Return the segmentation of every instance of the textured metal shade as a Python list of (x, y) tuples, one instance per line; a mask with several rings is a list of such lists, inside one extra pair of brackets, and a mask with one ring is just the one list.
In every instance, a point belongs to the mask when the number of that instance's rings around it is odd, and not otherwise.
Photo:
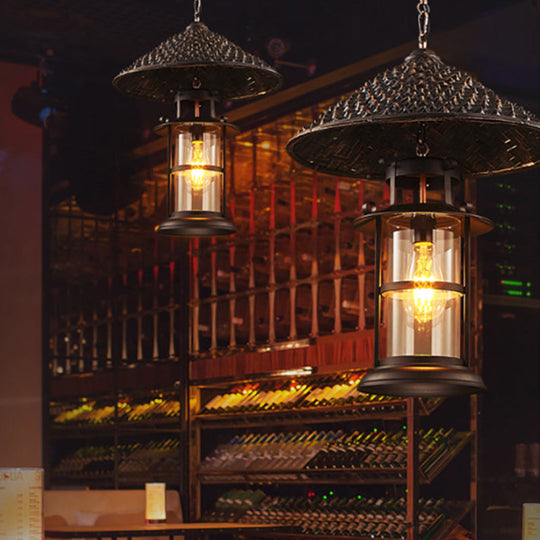
[(467, 173), (476, 176), (496, 175), (540, 164), (540, 121), (521, 107), (500, 97), (467, 74), (445, 64), (430, 50), (418, 49), (408, 56), (403, 63), (378, 75), (351, 95), (338, 102), (289, 141), (286, 149), (293, 159), (310, 168), (333, 175), (352, 177), (383, 178), (388, 163), (416, 156), (418, 130), (421, 123), (425, 123), (425, 138), (430, 150), (429, 155), (439, 158), (456, 160)]
[(193, 22), (182, 32), (167, 39), (150, 52), (141, 57), (114, 78), (113, 83), (120, 91), (132, 97), (141, 98), (162, 102), (173, 102), (178, 91), (198, 88), (215, 93), (222, 100), (246, 98), (269, 93), (276, 90), (281, 86), (282, 78), (280, 74), (262, 60), (246, 52), (220, 35), (211, 31), (202, 22)]

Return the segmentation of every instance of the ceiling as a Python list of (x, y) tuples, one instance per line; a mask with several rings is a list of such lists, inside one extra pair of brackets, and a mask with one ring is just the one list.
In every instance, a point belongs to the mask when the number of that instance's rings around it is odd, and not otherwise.
[[(171, 35), (183, 30), (193, 17), (192, 0), (160, 0), (156, 2), (136, 0), (3, 0), (0, 4), (0, 60), (37, 65), (44, 55), (52, 55), (51, 63), (60, 74), (73, 82), (98, 81), (107, 85), (118, 71)], [(272, 62), (267, 46), (272, 38), (279, 38), (286, 48), (280, 60), (312, 67), (316, 76), (411, 40), (417, 36), (416, 1), (390, 0), (373, 2), (317, 0), (203, 0), (201, 21), (249, 52), (253, 52)], [(448, 33), (443, 53), (450, 51), (452, 57), (469, 59), (460, 67), (474, 71), (487, 70), (493, 65), (487, 82), (532, 96), (538, 92), (538, 78), (535, 74), (538, 61), (538, 6), (534, 0), (455, 0), (451, 2), (433, 2), (431, 9), (432, 32), (436, 36)], [(296, 84), (312, 76), (306, 68), (280, 65), (286, 85)], [(455, 40), (455, 30), (472, 25), (475, 30), (464, 39)], [(520, 68), (521, 64), (528, 65), (529, 69)]]

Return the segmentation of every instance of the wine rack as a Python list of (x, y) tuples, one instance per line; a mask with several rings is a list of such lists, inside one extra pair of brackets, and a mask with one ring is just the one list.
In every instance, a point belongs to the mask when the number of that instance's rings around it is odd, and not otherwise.
[[(407, 538), (406, 502), (404, 496), (396, 499), (370, 498), (360, 495), (352, 497), (340, 497), (332, 491), (322, 496), (316, 496), (313, 491), (306, 497), (288, 497), (267, 495), (263, 490), (245, 490), (233, 489), (222, 494), (215, 503), (212, 509), (205, 514), (205, 519), (211, 521), (232, 521), (244, 523), (271, 523), (278, 522), (292, 527), (303, 539), (316, 538), (350, 538), (365, 539), (382, 538), (403, 539)], [(453, 524), (464, 516), (470, 509), (470, 503), (451, 501), (442, 498), (437, 500), (431, 499), (419, 499), (419, 533), (421, 538), (435, 540), (443, 538), (450, 530)], [(272, 538), (292, 536), (272, 534)]]
[(136, 399), (125, 397), (116, 402), (116, 412), (114, 402), (83, 398), (80, 402), (72, 404), (68, 403), (52, 403), (50, 408), (51, 422), (54, 430), (60, 428), (100, 426), (110, 425), (116, 422), (124, 426), (140, 425), (150, 421), (153, 425), (169, 421), (175, 422), (180, 414), (180, 404), (177, 398), (156, 394), (158, 395)]
[[(153, 440), (143, 443), (138, 442), (116, 446), (112, 445), (98, 445), (82, 446), (73, 453), (62, 459), (53, 469), (54, 478), (68, 483), (87, 482), (96, 482), (103, 483), (112, 482), (116, 467), (118, 471), (120, 483), (125, 484), (136, 483), (145, 477), (152, 478), (170, 476), (171, 471), (179, 471), (180, 464), (179, 442), (177, 438), (167, 438), (158, 440)], [(115, 449), (119, 456), (119, 463), (115, 463)]]
[(139, 390), (129, 392), (117, 392), (116, 397), (108, 395), (51, 402), (49, 407), (50, 425), (49, 435), (57, 454), (50, 471), (52, 485), (64, 485), (82, 484), (93, 487), (139, 487), (146, 481), (161, 480), (170, 482), (179, 476), (181, 465), (180, 438), (180, 402), (177, 390)]
[[(404, 398), (368, 395), (357, 390), (365, 371), (345, 369), (339, 372), (285, 373), (264, 374), (238, 381), (206, 380), (191, 388), (192, 450), (192, 498), (198, 502), (194, 517), (205, 519), (288, 524), (296, 531), (291, 535), (274, 534), (271, 538), (319, 539), (332, 538), (407, 538), (407, 497), (405, 488), (410, 489), (411, 468), (407, 466), (410, 448), (408, 442), (411, 401)], [(418, 454), (418, 482), (429, 486), (430, 491), (437, 492), (437, 479), (470, 442), (473, 432), (437, 426), (414, 430)], [(420, 538), (443, 540), (459, 520), (471, 510), (472, 504), (433, 499), (421, 499), (419, 503), (417, 524)], [(427, 416), (434, 414), (444, 402), (440, 398), (415, 400), (417, 414)], [(341, 497), (333, 497), (334, 489), (344, 491)]]
[[(338, 481), (342, 483), (406, 483), (407, 440), (405, 430), (389, 433), (378, 431), (345, 433), (338, 431), (316, 431), (297, 433), (273, 433), (259, 434), (251, 433), (235, 437), (228, 443), (219, 447), (202, 461), (199, 471), (201, 483), (232, 483), (277, 481), (281, 483), (325, 483)], [(441, 429), (437, 431), (433, 429), (419, 432), (421, 482), (431, 482), (465, 445), (469, 439), (470, 433)]]
[[(407, 415), (407, 403), (405, 399), (388, 396), (380, 396), (358, 392), (357, 386), (365, 372), (360, 371), (322, 376), (305, 376), (300, 379), (278, 380), (274, 377), (269, 380), (262, 376), (259, 381), (238, 383), (220, 388), (218, 393), (201, 386), (201, 399), (210, 392), (210, 396), (196, 413), (194, 419), (202, 429), (210, 429), (228, 427), (266, 426), (272, 424), (284, 425), (294, 423), (310, 424), (328, 420), (342, 422), (357, 421), (360, 415), (363, 419), (372, 418), (401, 419)], [(429, 415), (442, 403), (440, 397), (421, 400), (421, 414)]]

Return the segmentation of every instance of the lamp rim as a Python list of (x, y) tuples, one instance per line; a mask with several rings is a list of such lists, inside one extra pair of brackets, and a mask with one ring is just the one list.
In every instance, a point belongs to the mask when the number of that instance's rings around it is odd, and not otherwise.
[(375, 222), (378, 217), (388, 219), (395, 216), (410, 214), (428, 214), (438, 216), (448, 215), (458, 218), (461, 222), (467, 217), (470, 221), (470, 236), (478, 236), (484, 234), (490, 231), (495, 227), (495, 223), (488, 218), (468, 212), (464, 212), (452, 206), (442, 203), (429, 203), (424, 203), (402, 204), (390, 206), (383, 210), (368, 213), (353, 220), (353, 227), (363, 232), (371, 233), (375, 233)]
[[(399, 292), (415, 290), (419, 288), (419, 281), (408, 280), (406, 281), (399, 281), (387, 282), (380, 287), (381, 295), (391, 297), (391, 293), (399, 293)], [(459, 295), (465, 294), (465, 289), (463, 285), (454, 282), (438, 281), (421, 282), (429, 284), (429, 289), (434, 289), (446, 292), (453, 292)]]
[(175, 211), (155, 229), (161, 235), (180, 237), (208, 237), (229, 235), (235, 233), (236, 229), (233, 223), (227, 219), (224, 215), (218, 212), (202, 211)]
[(433, 366), (433, 369), (426, 370), (427, 365), (413, 364), (405, 366), (399, 366), (377, 367), (367, 372), (358, 385), (358, 389), (363, 392), (384, 395), (415, 397), (449, 397), (477, 393), (486, 389), (485, 385), (480, 375), (472, 371), (463, 365), (443, 365)]
[(156, 135), (163, 136), (167, 136), (169, 132), (169, 128), (172, 130), (175, 126), (184, 125), (204, 125), (213, 126), (217, 128), (225, 128), (225, 135), (232, 135), (231, 130), (235, 134), (240, 132), (240, 128), (236, 125), (220, 119), (207, 120), (203, 120), (199, 117), (189, 117), (175, 120), (167, 120), (155, 126), (153, 130)]
[(164, 79), (170, 73), (182, 73), (187, 80), (203, 72), (216, 72), (220, 71), (234, 73), (245, 72), (247, 80), (255, 72), (263, 74), (269, 81), (264, 87), (261, 83), (259, 90), (242, 91), (236, 93), (218, 88), (203, 88), (209, 92), (218, 93), (220, 101), (229, 100), (233, 101), (262, 96), (275, 92), (282, 86), (282, 76), (270, 66), (257, 66), (247, 65), (240, 62), (230, 62), (182, 63), (177, 62), (143, 66), (123, 71), (114, 77), (112, 83), (120, 91), (128, 95), (136, 94), (134, 96), (164, 103), (173, 103), (179, 89), (172, 87), (166, 91), (162, 90), (150, 93), (130, 91), (130, 86), (134, 85), (145, 78), (149, 80), (155, 79), (161, 70)]

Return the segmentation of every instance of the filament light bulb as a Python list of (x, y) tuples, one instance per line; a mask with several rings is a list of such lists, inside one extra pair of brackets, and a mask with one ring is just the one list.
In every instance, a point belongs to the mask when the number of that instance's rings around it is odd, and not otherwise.
[(432, 242), (426, 241), (423, 241), (414, 243), (413, 255), (407, 278), (413, 282), (413, 286), (406, 294), (404, 300), (405, 309), (409, 316), (413, 317), (415, 321), (421, 324), (425, 324), (439, 317), (445, 309), (448, 298), (447, 293), (434, 287), (434, 282), (438, 282), (442, 281), (442, 275), (438, 267), (437, 260), (434, 254), (434, 247)]
[(202, 139), (193, 138), (191, 144), (191, 156), (190, 163), (191, 167), (190, 172), (191, 176), (190, 181), (192, 190), (199, 191), (207, 187), (211, 178), (210, 172), (201, 167), (207, 164), (204, 158), (204, 143)]

